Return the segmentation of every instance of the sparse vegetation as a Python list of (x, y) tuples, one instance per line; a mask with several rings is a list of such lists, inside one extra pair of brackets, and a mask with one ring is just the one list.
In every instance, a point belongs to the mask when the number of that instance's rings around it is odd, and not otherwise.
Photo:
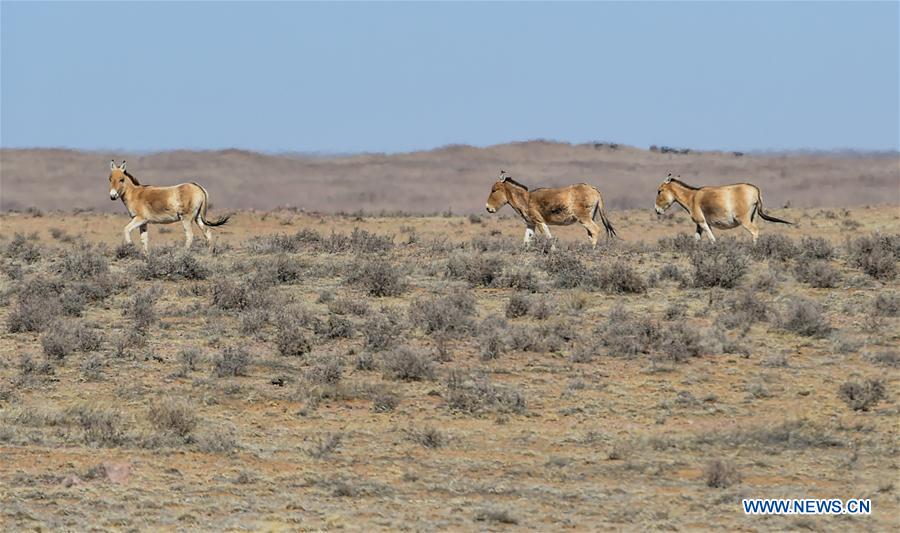
[[(393, 214), (352, 213), (333, 217), (290, 209), (269, 213), (241, 213), (209, 253), (199, 241), (189, 255), (206, 277), (179, 275), (180, 228), (151, 242), (158, 261), (93, 243), (95, 222), (54, 238), (45, 224), (61, 225), (55, 216), (3, 218), (0, 240), (0, 320), (5, 321), (0, 360), (0, 441), (16, 468), (0, 469), (0, 480), (12, 503), (1, 517), (18, 530), (94, 522), (113, 528), (137, 528), (131, 517), (114, 511), (124, 503), (179, 511), (166, 519), (184, 529), (244, 527), (243, 515), (276, 527), (422, 529), (504, 528), (507, 523), (538, 530), (551, 523), (574, 529), (683, 529), (685, 522), (665, 509), (669, 499), (695, 508), (696, 522), (724, 530), (742, 526), (728, 514), (713, 512), (725, 498), (773, 487), (771, 479), (802, 478), (812, 490), (872, 495), (878, 509), (892, 494), (882, 480), (895, 424), (896, 322), (900, 313), (895, 280), (868, 275), (851, 256), (851, 243), (834, 248), (846, 232), (844, 211), (796, 210), (784, 215), (797, 226), (760, 225), (764, 237), (758, 250), (742, 230), (718, 231), (716, 245), (679, 233), (685, 215), (672, 211), (660, 220), (645, 213), (610, 210), (623, 238), (590, 248), (577, 225), (523, 247), (518, 221), (495, 216), (392, 219)], [(875, 207), (852, 213), (861, 225), (851, 242), (873, 227), (896, 233), (894, 213)], [(159, 498), (163, 480), (187, 496), (202, 488), (208, 499)], [(237, 521), (225, 523), (215, 516), (239, 490)], [(404, 286), (400, 291), (369, 290), (382, 284), (363, 279), (370, 271)], [(594, 507), (590, 495), (599, 482), (616, 505)], [(66, 492), (65, 517), (38, 495)], [(405, 501), (373, 522), (370, 508)], [(441, 510), (449, 494), (469, 513)], [(804, 527), (773, 516), (774, 529)], [(872, 528), (887, 529), (884, 515), (872, 514)], [(743, 274), (733, 273), (734, 259), (747, 261)], [(118, 242), (121, 227), (114, 227), (105, 242)], [(18, 251), (6, 252), (18, 231)], [(635, 513), (651, 501), (656, 511)], [(151, 517), (141, 526), (163, 528)], [(303, 501), (321, 503), (312, 514)]]

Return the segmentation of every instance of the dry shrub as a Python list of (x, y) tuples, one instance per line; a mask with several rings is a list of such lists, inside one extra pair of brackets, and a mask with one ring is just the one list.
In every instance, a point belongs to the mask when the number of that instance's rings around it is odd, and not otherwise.
[(637, 294), (645, 292), (647, 288), (647, 284), (637, 271), (628, 264), (621, 260), (617, 260), (610, 265), (602, 267), (597, 278), (597, 282), (603, 291), (616, 294), (626, 293)]
[(691, 251), (690, 259), (693, 269), (692, 278), (694, 287), (713, 287), (734, 288), (746, 273), (749, 265), (748, 255), (736, 241), (720, 239), (714, 243), (696, 247)]
[(835, 288), (841, 279), (840, 273), (831, 264), (826, 261), (820, 260), (812, 260), (800, 259), (795, 266), (794, 273), (797, 280), (806, 283), (815, 288)]
[(56, 320), (48, 327), (40, 337), (40, 341), (44, 352), (47, 357), (54, 359), (61, 359), (75, 351), (89, 352), (99, 349), (102, 340), (99, 334), (83, 322), (71, 320)]
[(407, 381), (416, 381), (429, 380), (434, 378), (434, 362), (430, 356), (407, 347), (400, 347), (384, 354), (382, 360), (381, 367), (385, 377), (389, 379)]
[(736, 467), (730, 463), (717, 459), (708, 463), (704, 471), (704, 476), (708, 487), (713, 488), (727, 488), (740, 482), (741, 478), (740, 473)]
[(751, 248), (751, 252), (754, 257), (758, 259), (767, 259), (781, 261), (786, 261), (796, 256), (799, 251), (793, 240), (783, 235), (777, 234), (763, 234), (759, 238), (756, 244)]
[(816, 301), (796, 295), (787, 305), (781, 319), (782, 328), (800, 335), (812, 337), (825, 337), (831, 330), (831, 326), (821, 307)]
[(105, 254), (105, 250), (101, 247), (97, 247), (85, 242), (80, 242), (78, 245), (74, 246), (65, 252), (62, 256), (62, 274), (65, 279), (72, 280), (84, 280), (95, 279), (105, 275), (109, 272), (108, 264)]
[(596, 287), (597, 281), (595, 274), (580, 260), (576, 254), (566, 251), (555, 251), (547, 255), (544, 265), (544, 270), (550, 275), (554, 287), (566, 289), (579, 287), (589, 289)]
[(526, 409), (526, 402), (524, 397), (516, 388), (493, 383), (487, 375), (473, 375), (465, 372), (455, 371), (450, 373), (447, 382), (447, 391), (445, 398), (448, 408), (452, 411), (457, 411), (472, 414), (478, 414), (486, 412), (514, 413), (519, 414), (524, 413)]
[(245, 376), (249, 368), (252, 359), (249, 353), (241, 346), (228, 346), (223, 351), (213, 362), (213, 375), (217, 377), (228, 377)]
[(16, 233), (11, 241), (6, 248), (5, 253), (7, 257), (12, 258), (19, 259), (27, 263), (33, 263), (40, 260), (41, 254), (39, 245), (35, 241), (38, 235), (35, 233), (27, 237), (20, 233)]
[(151, 405), (147, 413), (147, 417), (152, 426), (159, 432), (164, 433), (171, 434), (186, 440), (190, 438), (191, 434), (199, 423), (194, 408), (182, 402), (170, 399), (164, 399)]
[(821, 237), (804, 237), (801, 238), (799, 247), (800, 253), (803, 258), (814, 260), (820, 260), (827, 261), (833, 259), (835, 255), (834, 249), (830, 242)]
[(348, 266), (345, 277), (347, 283), (361, 287), (371, 296), (380, 297), (398, 296), (404, 293), (408, 285), (403, 269), (387, 260), (381, 259), (369, 260), (364, 259), (353, 262)]
[(374, 313), (361, 325), (360, 329), (364, 339), (364, 345), (366, 349), (377, 352), (391, 348), (396, 345), (396, 342), (399, 337), (406, 329), (400, 317), (394, 310), (383, 307), (379, 313)]
[[(26, 283), (20, 288), (14, 308), (10, 312), (7, 318), (7, 328), (10, 333), (25, 332), (41, 332), (65, 311), (60, 298), (65, 287), (61, 282), (39, 277)], [(80, 308), (69, 303), (70, 312), (76, 311), (80, 314)]]
[(853, 266), (861, 270), (873, 278), (886, 281), (896, 279), (898, 270), (897, 263), (900, 259), (900, 234), (888, 235), (876, 233), (872, 235), (860, 237), (847, 243), (847, 250), (848, 262)]
[(448, 259), (445, 271), (448, 278), (466, 281), (472, 285), (477, 286), (490, 287), (495, 284), (504, 268), (504, 263), (500, 258), (489, 256), (479, 253), (456, 253)]
[(147, 289), (139, 291), (126, 305), (123, 311), (123, 315), (130, 318), (133, 322), (136, 329), (145, 333), (150, 328), (157, 319), (154, 308), (155, 303), (162, 293), (162, 289), (158, 287), (152, 287)]
[(444, 297), (418, 298), (411, 303), (408, 312), (410, 323), (422, 329), (428, 334), (449, 334), (456, 335), (470, 331), (473, 327), (472, 317), (475, 313), (475, 300), (471, 293), (457, 290)]
[(843, 383), (838, 390), (839, 397), (850, 407), (856, 411), (868, 411), (885, 397), (884, 381), (868, 379), (862, 382), (848, 381)]
[(122, 422), (125, 418), (118, 409), (92, 404), (79, 404), (66, 410), (64, 414), (65, 420), (81, 428), (83, 433), (82, 438), (85, 444), (95, 446), (116, 446), (124, 443), (126, 437)]
[(900, 316), (900, 294), (893, 292), (883, 292), (876, 295), (872, 305), (875, 316), (892, 317)]
[(146, 280), (156, 279), (161, 280), (179, 280), (183, 279), (192, 280), (201, 280), (206, 279), (208, 272), (197, 260), (191, 251), (187, 251), (180, 247), (164, 247), (153, 251), (136, 269), (136, 274), (138, 278)]

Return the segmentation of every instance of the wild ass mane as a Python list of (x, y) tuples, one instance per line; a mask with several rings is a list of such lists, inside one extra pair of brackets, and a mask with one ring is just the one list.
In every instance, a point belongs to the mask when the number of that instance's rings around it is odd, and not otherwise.
[(691, 190), (699, 190), (699, 188), (697, 187), (692, 186), (678, 179), (674, 178), (673, 177), (670, 181), (670, 182), (679, 184), (680, 185)]
[(123, 171), (126, 177), (127, 177), (131, 180), (133, 184), (137, 186), (141, 186), (141, 185), (135, 177), (126, 170), (124, 171)]
[(523, 189), (527, 192), (529, 190), (527, 186), (524, 185), (510, 177), (507, 177), (505, 180), (506, 183), (510, 183)]

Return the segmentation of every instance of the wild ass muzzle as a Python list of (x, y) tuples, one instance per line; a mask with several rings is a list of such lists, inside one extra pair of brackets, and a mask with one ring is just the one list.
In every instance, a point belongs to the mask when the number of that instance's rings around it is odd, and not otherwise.
[(601, 193), (596, 187), (583, 183), (560, 188), (541, 188), (530, 190), (524, 185), (514, 180), (508, 172), (501, 170), (498, 180), (494, 184), (486, 204), (487, 212), (494, 213), (507, 203), (521, 216), (526, 226), (524, 241), (526, 245), (532, 241), (536, 227), (548, 238), (552, 238), (548, 225), (566, 226), (578, 222), (586, 229), (592, 246), (596, 246), (601, 229), (594, 219), (599, 215), (608, 239), (617, 235), (605, 212)]
[(167, 224), (181, 221), (185, 235), (185, 248), (190, 249), (193, 240), (191, 222), (196, 222), (203, 234), (207, 245), (211, 247), (212, 243), (211, 227), (221, 226), (227, 222), (230, 214), (212, 222), (206, 218), (209, 199), (207, 191), (197, 183), (183, 183), (175, 186), (161, 187), (141, 185), (126, 169), (126, 161), (118, 166), (113, 159), (110, 163), (110, 200), (121, 199), (132, 219), (124, 228), (125, 244), (132, 244), (131, 233), (135, 228), (139, 229), (143, 252), (148, 254), (148, 224), (153, 223)]
[(695, 225), (695, 239), (699, 241), (704, 232), (712, 243), (716, 240), (711, 230), (711, 226), (720, 229), (731, 229), (741, 225), (751, 234), (754, 243), (758, 241), (759, 230), (755, 222), (756, 214), (768, 221), (785, 224), (793, 223), (769, 215), (764, 212), (760, 189), (752, 184), (745, 183), (721, 186), (693, 187), (675, 178), (669, 173), (664, 182), (659, 186), (655, 204), (657, 214), (663, 214), (673, 203), (677, 203), (687, 211)]

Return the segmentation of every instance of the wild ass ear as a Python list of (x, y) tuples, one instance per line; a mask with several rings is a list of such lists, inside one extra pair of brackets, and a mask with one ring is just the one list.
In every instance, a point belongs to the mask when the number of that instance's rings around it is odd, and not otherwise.
[(672, 179), (672, 174), (670, 173), (668, 173), (667, 177), (664, 183), (670, 183)]
[(114, 170), (116, 167), (115, 161), (113, 160), (111, 160), (110, 163), (110, 170)]
[(500, 182), (505, 182), (509, 177), (509, 173), (505, 170), (501, 169), (499, 179)]
[(123, 162), (120, 167), (121, 170), (124, 171), (126, 170), (126, 162), (124, 159)]

